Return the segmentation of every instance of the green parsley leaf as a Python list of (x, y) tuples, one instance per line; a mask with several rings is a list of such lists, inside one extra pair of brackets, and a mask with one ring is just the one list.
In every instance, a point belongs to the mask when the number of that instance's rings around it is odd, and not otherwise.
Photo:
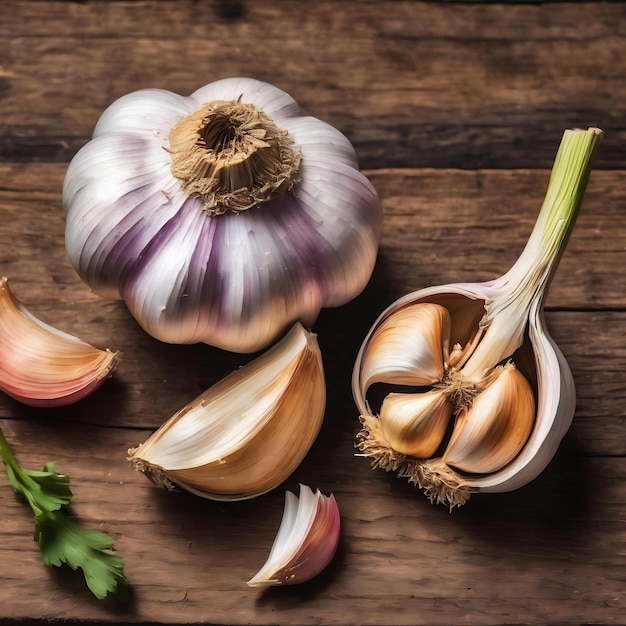
[(114, 542), (108, 534), (95, 530), (85, 529), (62, 512), (46, 511), (36, 515), (35, 539), (39, 544), (45, 564), (59, 566), (64, 563), (73, 569), (81, 568), (88, 587), (98, 599), (104, 599), (108, 593), (114, 593), (119, 597), (126, 595), (128, 584), (123, 572), (123, 560), (113, 552)]
[(69, 474), (58, 474), (54, 463), (47, 463), (41, 471), (23, 469), (17, 462), (0, 428), (0, 455), (5, 465), (9, 481), (15, 491), (26, 498), (35, 516), (35, 528), (34, 539), (39, 544), (44, 563), (48, 565), (59, 566), (66, 564), (74, 570), (81, 568), (88, 587), (98, 599), (103, 599), (109, 594), (113, 594), (119, 599), (123, 599), (127, 596), (128, 584), (123, 572), (123, 560), (114, 553), (114, 542), (111, 537), (100, 531), (83, 528), (64, 513), (63, 509), (72, 499)]
[(71, 501), (73, 495), (69, 485), (69, 474), (60, 474), (56, 472), (56, 467), (54, 463), (47, 463), (41, 471), (23, 469), (15, 463), (6, 465), (7, 473), (9, 480), (15, 491), (26, 497), (34, 511), (56, 511)]

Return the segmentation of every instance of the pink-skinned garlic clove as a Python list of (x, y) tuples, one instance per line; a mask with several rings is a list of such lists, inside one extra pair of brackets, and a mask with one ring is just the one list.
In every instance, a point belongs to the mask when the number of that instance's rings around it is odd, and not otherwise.
[(96, 348), (76, 337), (55, 328), (37, 319), (26, 308), (11, 292), (7, 278), (1, 278), (0, 283), (0, 390), (15, 399), (27, 405), (45, 407), (64, 406), (78, 401), (91, 393), (112, 375), (119, 358), (117, 353)]
[(309, 580), (321, 572), (330, 562), (334, 556), (338, 545), (340, 534), (340, 514), (334, 495), (325, 496), (318, 490), (314, 493), (309, 486), (301, 484), (299, 498), (287, 490), (283, 516), (278, 532), (267, 560), (263, 566), (247, 584), (253, 587), (261, 587), (296, 584)]

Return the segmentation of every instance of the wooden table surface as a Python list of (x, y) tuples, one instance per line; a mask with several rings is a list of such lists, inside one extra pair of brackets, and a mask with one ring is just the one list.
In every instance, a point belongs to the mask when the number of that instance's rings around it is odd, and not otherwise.
[[(502, 3), (328, 0), (119, 1), (5, 1), (0, 24), (0, 274), (8, 276), (14, 293), (38, 317), (97, 346), (120, 350), (124, 356), (114, 377), (88, 399), (64, 409), (34, 409), (0, 396), (0, 425), (23, 466), (36, 468), (51, 460), (72, 476), (74, 514), (84, 525), (103, 529), (114, 538), (132, 589), (131, 602), (122, 606), (92, 598), (79, 574), (44, 566), (32, 535), (32, 513), (0, 473), (0, 617), (8, 622), (60, 620), (121, 623), (290, 624), (467, 624), (626, 623), (626, 93), (626, 3), (578, 2)], [(215, 79), (243, 74), (271, 82), (292, 94), (305, 112), (333, 124), (349, 137), (385, 208), (384, 229), (376, 270), (365, 292), (345, 307), (323, 311), (314, 326), (324, 355), (329, 397), (323, 430), (303, 463), (280, 489), (250, 501), (227, 504), (159, 490), (126, 462), (126, 449), (141, 442), (172, 413), (249, 358), (205, 346), (172, 346), (153, 340), (140, 329), (121, 302), (101, 300), (80, 281), (65, 256), (61, 187), (68, 161), (88, 139), (102, 110), (120, 95), (146, 86), (187, 94)], [(475, 496), (460, 510), (431, 505), (416, 488), (354, 455), (359, 423), (350, 388), (351, 369), (360, 343), (376, 315), (397, 297), (419, 288), (447, 282), (487, 280), (502, 274), (517, 258), (537, 216), (563, 129), (596, 125), (606, 131), (581, 213), (547, 300), (546, 323), (571, 365), (577, 388), (577, 414), (553, 462), (533, 483), (512, 493)], [(301, 482), (335, 495), (343, 518), (339, 554), (326, 571), (310, 583), (260, 592), (245, 585), (265, 560), (281, 519), (285, 491)]]

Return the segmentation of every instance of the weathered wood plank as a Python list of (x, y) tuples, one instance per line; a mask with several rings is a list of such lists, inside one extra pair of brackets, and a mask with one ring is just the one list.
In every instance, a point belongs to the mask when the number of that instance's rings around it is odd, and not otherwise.
[[(30, 508), (12, 492), (0, 465), (0, 622), (46, 622), (275, 624), (623, 623), (626, 583), (626, 500), (625, 275), (626, 151), (626, 2), (499, 3), (330, 0), (254, 1), (140, 0), (136, 2), (14, 0), (0, 21), (0, 270), (35, 315), (97, 345), (122, 350), (123, 359), (113, 379), (86, 401), (58, 411), (27, 408), (0, 394), (0, 424), (22, 464), (35, 468), (52, 459), (73, 476), (74, 514), (86, 525), (112, 533), (134, 592), (130, 606), (116, 607), (93, 599), (77, 574), (44, 566), (33, 538)], [(122, 303), (100, 300), (82, 284), (65, 258), (60, 197), (65, 164), (88, 138), (98, 116), (112, 100), (133, 89), (152, 85), (186, 93), (211, 80), (239, 73), (267, 80), (291, 92), (305, 112), (329, 121), (349, 135), (384, 204), (385, 224), (378, 265), (368, 289), (348, 306), (323, 312), (315, 325), (325, 361), (329, 398), (323, 429), (306, 459), (281, 488), (249, 502), (222, 504), (157, 489), (125, 461), (126, 449), (140, 442), (169, 415), (248, 358), (201, 346), (168, 346), (141, 332)], [(548, 298), (547, 325), (571, 365), (577, 387), (577, 415), (554, 460), (537, 480), (512, 494), (475, 495), (465, 507), (452, 513), (432, 505), (413, 487), (355, 457), (354, 439), (359, 426), (350, 390), (351, 369), (359, 344), (376, 315), (396, 297), (431, 284), (491, 279), (511, 266), (525, 243), (542, 200), (552, 160), (564, 127), (598, 125), (606, 131), (584, 205)], [(344, 530), (338, 556), (322, 576), (304, 585), (260, 594), (244, 585), (265, 559), (280, 522), (285, 488), (297, 491), (299, 481), (337, 495)]]
[[(79, 0), (66, 2), (61, 0), (9, 0), (12, 9), (0, 26), (0, 35), (9, 34), (22, 37), (57, 37), (59, 33), (71, 27), (85, 36), (134, 37), (140, 33), (147, 36), (182, 39), (206, 37), (210, 27), (217, 38), (223, 38), (234, 21), (246, 22), (245, 34), (277, 37), (320, 34), (320, 25), (326, 25), (334, 31), (374, 38), (382, 29), (399, 38), (403, 36), (436, 38), (443, 32), (450, 37), (490, 40), (503, 39), (502, 25), (519, 25), (509, 36), (521, 39), (545, 40), (564, 37), (581, 40), (626, 34), (626, 24), (614, 21), (616, 6), (624, 1), (578, 3), (565, 0), (476, 1), (479, 7), (466, 6), (473, 3), (455, 0), (447, 6), (445, 1), (384, 0), (380, 3), (369, 0), (343, 0), (340, 7), (332, 0), (320, 0), (313, 11), (308, 0), (271, 1), (215, 0), (199, 3), (182, 0)], [(574, 29), (566, 17), (576, 17), (576, 13), (593, 15), (595, 21), (584, 24), (584, 28)], [(301, 17), (298, 33), (285, 33), (281, 27), (281, 20), (291, 20), (299, 13)], [(415, 20), (415, 5), (419, 5), (429, 19)], [(127, 16), (142, 15), (142, 23), (134, 24)], [(544, 14), (540, 5), (552, 5), (549, 12)], [(481, 15), (481, 21), (476, 20), (477, 8)]]
[(475, 496), (463, 509), (451, 513), (433, 506), (410, 486), (384, 473), (370, 471), (365, 460), (355, 458), (347, 435), (319, 439), (307, 460), (284, 487), (294, 490), (299, 480), (335, 493), (341, 509), (343, 525), (342, 543), (336, 560), (318, 579), (300, 587), (259, 594), (244, 583), (264, 561), (280, 521), (283, 502), (283, 488), (249, 502), (225, 504), (209, 502), (184, 494), (161, 492), (122, 460), (126, 447), (146, 433), (35, 419), (20, 422), (0, 421), (23, 463), (36, 466), (53, 458), (74, 477), (74, 514), (86, 525), (104, 529), (115, 538), (133, 588), (132, 606), (115, 610), (90, 598), (78, 575), (43, 567), (31, 536), (32, 520), (27, 506), (14, 496), (4, 480), (0, 481), (0, 498), (3, 504), (0, 549), (2, 596), (11, 598), (1, 609), (8, 618), (84, 619), (229, 624), (375, 623), (379, 624), (520, 623), (622, 623), (626, 533), (621, 522), (626, 504), (625, 458), (582, 458), (565, 445), (551, 466), (532, 484), (512, 494)]
[[(202, 346), (168, 346), (152, 340), (140, 330), (120, 303), (105, 302), (91, 294), (70, 268), (63, 249), (63, 218), (59, 203), (63, 164), (0, 165), (0, 173), (0, 269), (10, 277), (15, 291), (37, 315), (96, 344), (121, 349), (125, 355), (114, 378), (84, 402), (65, 409), (40, 411), (0, 396), (0, 422), (23, 465), (34, 468), (51, 459), (74, 477), (75, 513), (84, 523), (112, 533), (134, 589), (132, 606), (115, 610), (92, 599), (78, 576), (44, 568), (33, 540), (31, 514), (1, 478), (0, 571), (4, 617), (202, 623), (400, 623), (619, 622), (623, 613), (624, 564), (625, 444), (623, 372), (626, 364), (622, 277), (615, 270), (623, 261), (620, 208), (623, 203), (622, 172), (598, 171), (593, 174), (587, 201), (553, 286), (547, 323), (571, 365), (578, 388), (578, 413), (555, 460), (535, 482), (512, 494), (475, 496), (465, 508), (452, 514), (431, 505), (412, 486), (380, 471), (372, 472), (367, 461), (354, 456), (353, 442), (359, 425), (348, 382), (357, 347), (374, 317), (393, 298), (429, 283), (489, 278), (513, 262), (532, 225), (549, 174), (545, 171), (369, 171), (384, 201), (386, 220), (378, 270), (365, 293), (347, 306), (323, 313), (315, 327), (325, 359), (330, 394), (324, 429), (306, 459), (284, 486), (295, 490), (299, 481), (336, 494), (343, 514), (343, 537), (339, 555), (329, 570), (308, 585), (259, 595), (244, 584), (265, 559), (280, 520), (283, 488), (250, 502), (225, 505), (157, 490), (125, 461), (126, 449), (144, 440), (152, 429), (205, 388), (247, 359)], [(516, 203), (501, 201), (504, 190)]]
[(314, 11), (304, 1), (284, 3), (261, 1), (242, 3), (231, 19), (224, 18), (223, 3), (169, 2), (18, 2), (4, 15), (1, 31), (0, 91), (3, 115), (0, 124), (0, 158), (4, 160), (67, 161), (88, 138), (100, 113), (113, 99), (140, 87), (162, 87), (185, 94), (219, 77), (246, 74), (274, 83), (292, 93), (306, 113), (323, 118), (344, 131), (355, 144), (364, 167), (452, 167), (471, 168), (550, 167), (551, 151), (564, 127), (598, 125), (609, 132), (597, 166), (608, 168), (626, 165), (622, 143), (626, 137), (625, 3), (566, 3), (506, 6), (409, 2), (373, 3), (351, 1), (338, 4), (328, 1), (316, 3)]

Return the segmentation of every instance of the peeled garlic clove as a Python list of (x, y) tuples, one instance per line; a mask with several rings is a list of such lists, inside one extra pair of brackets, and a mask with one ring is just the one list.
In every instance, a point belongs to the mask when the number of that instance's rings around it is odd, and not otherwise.
[(333, 494), (325, 497), (318, 489), (314, 494), (310, 487), (300, 484), (300, 499), (287, 490), (283, 517), (276, 537), (267, 560), (259, 571), (247, 584), (253, 587), (262, 587), (300, 583), (311, 579), (323, 570), (331, 561), (336, 551), (340, 535), (340, 514)]
[(427, 458), (434, 454), (443, 440), (453, 409), (443, 390), (431, 390), (424, 393), (413, 394), (393, 393), (389, 394), (382, 403), (379, 417), (383, 433), (390, 446), (399, 453), (413, 456), (417, 458)]
[(465, 472), (485, 474), (501, 469), (517, 455), (526, 442), (532, 429), (535, 417), (535, 400), (531, 386), (512, 362), (494, 371), (486, 389), (476, 396), (470, 408), (464, 408), (457, 417), (450, 441), (443, 457), (445, 463)]
[(46, 324), (33, 316), (11, 292), (6, 277), (0, 280), (0, 389), (15, 399), (28, 405), (51, 407), (71, 404), (90, 394), (112, 374), (118, 362), (118, 354), (105, 350), (100, 350), (75, 337)]
[(305, 456), (318, 434), (325, 413), (326, 393), (322, 359), (316, 337), (297, 322), (283, 339), (266, 352), (217, 383), (175, 414), (142, 444), (129, 452), (129, 460), (155, 482), (168, 487), (176, 485), (203, 497), (219, 500), (236, 500), (254, 497), (275, 488), (293, 472)]
[(450, 317), (448, 311), (441, 305), (429, 303), (421, 303), (399, 308), (382, 323), (378, 325), (359, 357), (360, 369), (355, 371), (355, 384), (365, 397), (366, 390), (374, 383), (383, 382), (391, 384), (421, 386), (433, 384), (441, 379), (447, 358), (450, 332)]

